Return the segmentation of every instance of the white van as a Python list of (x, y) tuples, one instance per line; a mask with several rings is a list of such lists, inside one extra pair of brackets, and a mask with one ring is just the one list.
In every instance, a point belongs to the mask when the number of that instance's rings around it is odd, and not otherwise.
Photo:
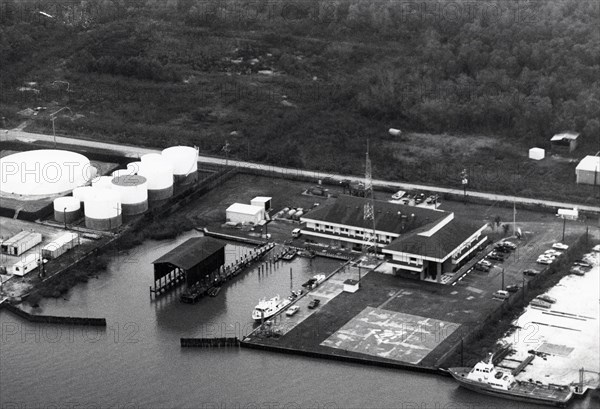
[(301, 236), (301, 229), (299, 228), (297, 228), (292, 231), (292, 237), (297, 238)]

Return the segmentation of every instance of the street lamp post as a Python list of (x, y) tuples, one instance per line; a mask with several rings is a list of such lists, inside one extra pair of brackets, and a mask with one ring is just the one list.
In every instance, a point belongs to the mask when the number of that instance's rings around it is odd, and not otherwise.
[(56, 143), (55, 126), (55, 122), (58, 113), (65, 109), (69, 110), (71, 113), (71, 115), (73, 115), (73, 111), (68, 107), (64, 106), (66, 107), (61, 108), (53, 113), (49, 116), (52, 123), (53, 136), (54, 146), (56, 149)]
[(64, 223), (65, 230), (67, 230), (66, 212), (67, 207), (64, 207), (63, 213)]

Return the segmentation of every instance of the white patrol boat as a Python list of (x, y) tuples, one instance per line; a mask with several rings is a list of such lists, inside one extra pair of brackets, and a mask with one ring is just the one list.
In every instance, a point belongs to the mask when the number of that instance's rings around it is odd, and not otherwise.
[(283, 309), (292, 302), (287, 299), (281, 299), (279, 295), (278, 295), (268, 300), (264, 299), (264, 298), (259, 301), (252, 313), (252, 318), (256, 321), (261, 322), (259, 321), (265, 320), (271, 317)]
[(482, 393), (503, 398), (532, 403), (559, 406), (565, 406), (573, 396), (573, 392), (570, 386), (553, 385), (555, 384), (544, 385), (538, 382), (525, 382), (516, 380), (511, 371), (499, 371), (494, 367), (492, 359), (493, 355), (491, 353), (487, 360), (481, 361), (475, 365), (472, 369), (466, 368), (449, 368), (448, 372), (458, 381), (460, 385), (471, 390)]

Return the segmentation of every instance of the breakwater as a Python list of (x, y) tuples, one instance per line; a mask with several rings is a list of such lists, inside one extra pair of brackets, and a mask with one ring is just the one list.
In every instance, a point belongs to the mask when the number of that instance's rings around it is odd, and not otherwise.
[(106, 318), (73, 317), (42, 315), (34, 315), (22, 310), (6, 301), (0, 304), (0, 308), (4, 308), (8, 311), (30, 322), (36, 323), (55, 324), (79, 325), (88, 326), (99, 326), (106, 327)]

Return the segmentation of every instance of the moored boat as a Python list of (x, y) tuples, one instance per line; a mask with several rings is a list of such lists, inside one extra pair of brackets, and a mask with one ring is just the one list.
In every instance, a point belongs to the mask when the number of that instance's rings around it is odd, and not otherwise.
[(466, 368), (462, 367), (454, 368), (449, 368), (448, 371), (457, 381), (462, 386), (473, 391), (494, 396), (518, 401), (556, 406), (565, 406), (573, 398), (573, 392), (570, 386), (557, 385), (551, 384), (545, 385), (538, 382), (525, 382), (516, 380), (511, 372), (497, 370), (494, 366), (492, 359), (493, 355), (491, 353), (487, 359), (479, 362), (472, 368)]
[(262, 298), (254, 309), (252, 313), (252, 318), (256, 321), (260, 321), (265, 320), (273, 316), (290, 304), (292, 302), (288, 299), (281, 299), (279, 295), (278, 295), (268, 300)]

